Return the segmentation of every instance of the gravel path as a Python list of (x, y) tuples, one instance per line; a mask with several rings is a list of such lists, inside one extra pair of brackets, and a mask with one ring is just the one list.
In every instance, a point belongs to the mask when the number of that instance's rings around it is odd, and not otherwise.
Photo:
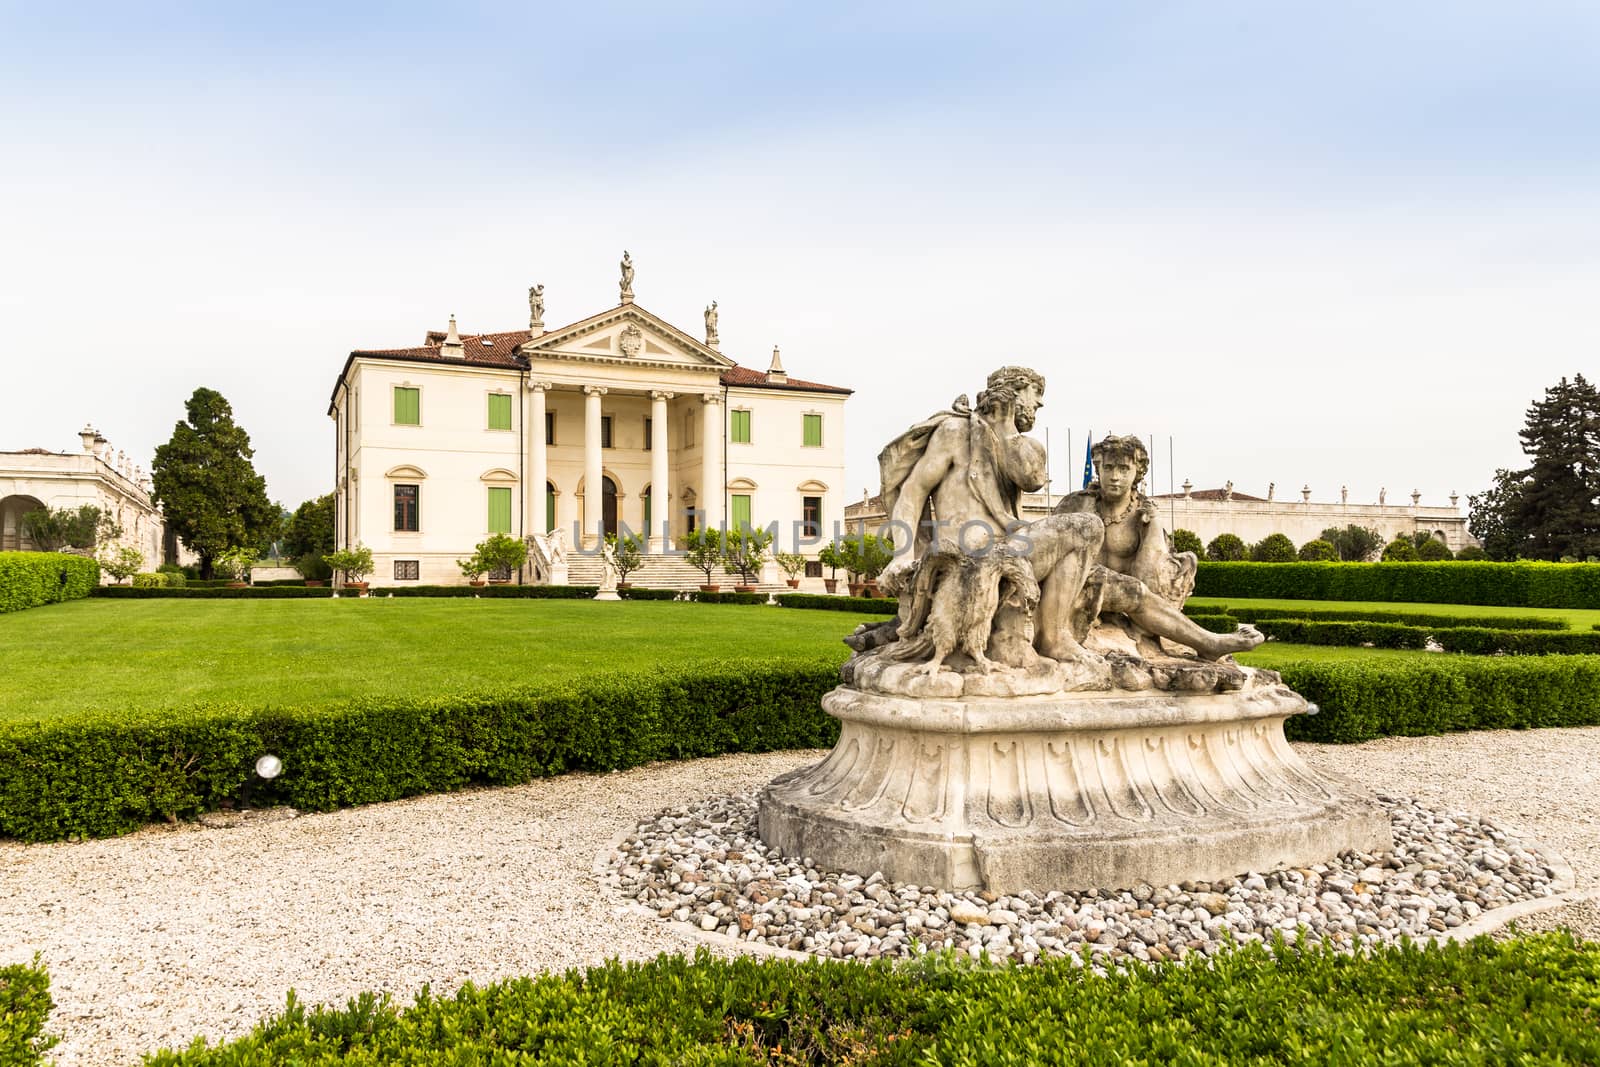
[[(0, 842), (0, 963), (25, 961), (39, 951), (50, 970), (57, 1007), (49, 1025), (65, 1039), (54, 1053), (58, 1067), (129, 1063), (159, 1046), (235, 1036), (281, 1005), (290, 986), (307, 1002), (341, 1002), (363, 990), (387, 989), (405, 999), (425, 982), (442, 991), (512, 975), (686, 949), (664, 924), (634, 914), (591, 873), (595, 854), (639, 819), (710, 793), (748, 789), (821, 754), (790, 752), (658, 765), (610, 775), (572, 775), (513, 788), (423, 798), (308, 817), (258, 816), (217, 820), (231, 825), (161, 827), (113, 840), (28, 846)], [(1438, 807), (1486, 814), (1560, 852), (1577, 872), (1580, 887), (1600, 888), (1600, 727), (1385, 740), (1358, 746), (1298, 746), (1307, 759), (1387, 792), (1404, 793)], [(1600, 909), (1590, 902), (1524, 923), (1525, 929), (1565, 924), (1600, 939)]]

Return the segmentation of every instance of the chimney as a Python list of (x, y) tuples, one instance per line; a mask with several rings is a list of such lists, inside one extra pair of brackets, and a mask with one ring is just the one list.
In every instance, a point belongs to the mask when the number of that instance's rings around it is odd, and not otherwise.
[(446, 337), (441, 346), (441, 355), (446, 357), (459, 358), (464, 358), (464, 347), (458, 333), (456, 320), (453, 314), (449, 317), (449, 325)]
[(786, 384), (788, 379), (781, 362), (779, 347), (775, 345), (773, 350), (771, 362), (767, 375), (768, 381), (780, 384)]
[(99, 433), (87, 422), (85, 426), (79, 433), (83, 451), (87, 454), (93, 454), (94, 450), (94, 442)]
[(96, 432), (93, 451), (96, 456), (104, 459), (109, 447), (109, 441), (97, 431)]

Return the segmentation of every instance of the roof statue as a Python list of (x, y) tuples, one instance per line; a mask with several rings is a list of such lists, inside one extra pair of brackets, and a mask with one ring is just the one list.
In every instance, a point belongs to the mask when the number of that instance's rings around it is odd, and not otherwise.
[(717, 303), (714, 299), (704, 312), (705, 335), (705, 342), (708, 347), (717, 347), (719, 343), (718, 328), (718, 317)]
[(620, 303), (625, 304), (633, 303), (634, 298), (633, 283), (635, 275), (635, 269), (629, 252), (625, 250), (620, 265), (621, 276), (620, 281)]
[(534, 332), (542, 332), (544, 328), (543, 317), (545, 308), (544, 293), (544, 287), (542, 283), (530, 287), (528, 295), (530, 310), (530, 330)]

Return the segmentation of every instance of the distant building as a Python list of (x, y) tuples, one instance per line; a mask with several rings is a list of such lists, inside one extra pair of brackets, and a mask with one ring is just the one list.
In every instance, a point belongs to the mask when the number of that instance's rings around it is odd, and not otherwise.
[[(1452, 493), (1449, 506), (1423, 506), (1416, 494), (1409, 504), (1372, 503), (1366, 504), (1310, 502), (1310, 488), (1302, 489), (1298, 500), (1278, 500), (1237, 492), (1230, 487), (1202, 490), (1187, 489), (1182, 493), (1153, 495), (1168, 529), (1188, 529), (1206, 543), (1222, 533), (1232, 533), (1251, 545), (1274, 533), (1284, 533), (1297, 547), (1320, 536), (1325, 529), (1353, 524), (1378, 529), (1383, 542), (1425, 531), (1444, 543), (1452, 552), (1480, 543), (1466, 529), (1467, 518), (1458, 507), (1458, 497)], [(863, 499), (846, 507), (845, 527), (849, 533), (877, 532), (886, 519), (880, 497), (863, 494)], [(1047, 497), (1042, 493), (1028, 493), (1023, 496), (1021, 517), (1030, 521), (1049, 513), (1061, 495)]]
[[(775, 348), (765, 372), (738, 365), (718, 348), (715, 307), (708, 307), (704, 342), (633, 303), (629, 265), (620, 304), (551, 331), (543, 327), (543, 288), (530, 291), (530, 328), (505, 332), (461, 334), (452, 316), (448, 330), (428, 332), (418, 347), (352, 351), (335, 382), (328, 413), (336, 422), (336, 538), (340, 548), (363, 543), (375, 553), (374, 585), (462, 582), (456, 562), (494, 532), (527, 539), (533, 552), (526, 580), (562, 580), (562, 545), (583, 549), (621, 528), (649, 536), (649, 551), (659, 555), (693, 526), (779, 525), (778, 549), (791, 549), (797, 529), (818, 538), (799, 549), (813, 558), (844, 513), (844, 408), (851, 389), (790, 377)], [(575, 570), (582, 552), (566, 553)]]
[(152, 569), (163, 560), (164, 520), (151, 497), (152, 486), (145, 472), (117, 450), (95, 429), (87, 425), (79, 434), (82, 450), (75, 452), (55, 452), (41, 447), (0, 453), (0, 551), (27, 551), (35, 548), (23, 527), (22, 516), (41, 509), (75, 509), (90, 504), (113, 517), (123, 530), (121, 543), (137, 548), (144, 555), (147, 569)]

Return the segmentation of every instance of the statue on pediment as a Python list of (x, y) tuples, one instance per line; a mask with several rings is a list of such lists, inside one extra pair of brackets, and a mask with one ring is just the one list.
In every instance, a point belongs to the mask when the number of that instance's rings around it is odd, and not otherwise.
[(530, 309), (530, 329), (534, 331), (542, 331), (544, 327), (543, 316), (545, 308), (544, 293), (544, 285), (540, 283), (529, 288), (528, 296)]
[(621, 303), (631, 303), (634, 298), (633, 283), (635, 275), (635, 268), (629, 252), (625, 250), (620, 265), (621, 276), (620, 283), (620, 291)]
[(706, 343), (707, 347), (715, 347), (719, 344), (718, 327), (718, 317), (717, 303), (714, 299), (704, 312)]

